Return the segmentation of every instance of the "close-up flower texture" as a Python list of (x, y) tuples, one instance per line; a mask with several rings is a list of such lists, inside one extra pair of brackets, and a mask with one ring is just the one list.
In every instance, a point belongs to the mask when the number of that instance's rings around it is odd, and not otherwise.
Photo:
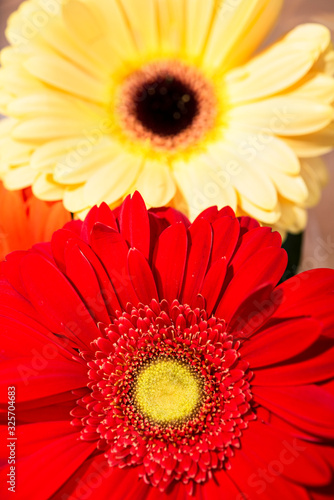
[(6, 33), (10, 45), (1, 52), (0, 88), (0, 108), (6, 119), (0, 123), (0, 174), (7, 189), (14, 190), (32, 186), (34, 195), (46, 201), (63, 200), (65, 208), (83, 218), (92, 206), (106, 202), (113, 209), (135, 190), (140, 191), (148, 208), (166, 205), (179, 209), (193, 221), (202, 210), (212, 205), (231, 206), (238, 216), (249, 215), (281, 232), (301, 232), (306, 226), (306, 208), (317, 203), (327, 179), (326, 168), (319, 156), (333, 149), (334, 52), (331, 45), (329, 28), (315, 23), (299, 25), (266, 49), (259, 49), (276, 22), (283, 0), (52, 0), (48, 1), (28, 0), (10, 17)]
[[(21, 500), (133, 500), (213, 500), (332, 500), (334, 484), (334, 348), (333, 344), (334, 270), (322, 269), (306, 272), (278, 285), (288, 259), (281, 245), (281, 236), (248, 217), (236, 217), (231, 208), (204, 210), (193, 223), (173, 208), (148, 209), (137, 192), (113, 212), (105, 203), (92, 209), (84, 221), (73, 220), (53, 234), (52, 241), (27, 251), (13, 252), (1, 266), (1, 388), (17, 387), (17, 488), (14, 498)], [(6, 390), (1, 391), (1, 410), (6, 410)], [(7, 469), (1, 466), (0, 483), (5, 485)], [(6, 461), (7, 451), (1, 451), (1, 465)], [(7, 424), (0, 428), (6, 442)], [(13, 498), (9, 492), (0, 498)]]

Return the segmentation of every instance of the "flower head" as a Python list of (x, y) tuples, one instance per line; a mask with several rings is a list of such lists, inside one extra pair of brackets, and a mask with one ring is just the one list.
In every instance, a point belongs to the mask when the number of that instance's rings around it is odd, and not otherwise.
[(333, 148), (333, 103), (334, 98), (333, 59), (329, 30), (323, 26), (310, 24), (299, 26), (262, 53), (252, 56), (276, 20), (283, 0), (222, 1), (218, 0), (121, 0), (66, 0), (50, 3), (27, 0), (10, 19), (7, 31), (10, 47), (2, 51), (2, 69), (0, 75), (0, 100), (2, 111), (9, 119), (2, 124), (5, 150), (1, 164), (2, 175), (7, 188), (14, 189), (32, 185), (35, 195), (45, 200), (63, 200), (67, 209), (84, 217), (92, 206), (104, 201), (114, 207), (136, 189), (140, 191), (149, 207), (168, 205), (180, 209), (193, 220), (204, 208), (217, 204), (220, 208), (228, 204), (240, 215), (251, 215), (267, 225), (294, 232), (302, 230), (307, 222), (305, 208), (317, 202), (326, 179), (326, 169), (317, 157)]
[(71, 216), (64, 208), (60, 202), (50, 203), (39, 200), (33, 196), (30, 189), (27, 189), (14, 192), (7, 191), (0, 182), (0, 260), (3, 260), (8, 253), (18, 250), (26, 250), (33, 245), (51, 240), (52, 233), (71, 220)]
[[(20, 444), (17, 466), (20, 483), (18, 498), (73, 500), (88, 496), (97, 499), (213, 498), (279, 499), (331, 498), (333, 479), (334, 408), (333, 375), (334, 270), (319, 270), (305, 273), (276, 287), (287, 263), (280, 236), (246, 217), (236, 218), (230, 208), (205, 210), (192, 224), (174, 209), (146, 210), (143, 200), (137, 193), (113, 213), (105, 204), (92, 209), (84, 222), (73, 221), (54, 234), (49, 250), (40, 248), (14, 254), (2, 264), (1, 303), (2, 350), (1, 381), (17, 388), (18, 436)], [(36, 471), (44, 478), (36, 492)], [(0, 473), (1, 482), (6, 474), (5, 466)]]

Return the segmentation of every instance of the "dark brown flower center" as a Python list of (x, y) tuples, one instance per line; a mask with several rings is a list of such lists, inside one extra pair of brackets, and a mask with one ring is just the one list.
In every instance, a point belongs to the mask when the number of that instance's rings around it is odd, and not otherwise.
[(123, 134), (156, 150), (174, 153), (198, 144), (215, 125), (218, 114), (218, 106), (214, 88), (204, 75), (195, 68), (176, 61), (159, 61), (150, 64), (129, 75), (119, 87), (115, 102), (115, 115), (121, 127)]
[(199, 110), (197, 98), (190, 86), (189, 86), (169, 73), (147, 82), (141, 87), (138, 88), (134, 98), (135, 106), (135, 113), (138, 120), (142, 125), (155, 134), (165, 137), (177, 135), (191, 126)]

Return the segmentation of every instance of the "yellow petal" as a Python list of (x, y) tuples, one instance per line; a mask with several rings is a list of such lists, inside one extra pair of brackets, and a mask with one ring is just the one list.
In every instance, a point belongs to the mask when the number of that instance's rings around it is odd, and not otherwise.
[(325, 104), (331, 104), (334, 100), (334, 79), (328, 75), (321, 73), (311, 72), (307, 75), (299, 82), (293, 87), (287, 90), (285, 95), (298, 98), (321, 102)]
[(156, 1), (148, 0), (140, 0), (140, 8), (138, 8), (138, 0), (120, 0), (120, 2), (128, 20), (130, 29), (139, 52), (146, 56), (149, 54), (156, 52), (159, 42), (159, 28), (157, 19), (158, 9)]
[(279, 171), (290, 174), (298, 174), (300, 170), (299, 160), (293, 150), (282, 140), (274, 136), (271, 130), (267, 130), (254, 127), (239, 126), (241, 127), (231, 127), (224, 132), (224, 136), (222, 140), (226, 141), (231, 144), (236, 152), (247, 162), (253, 165), (256, 165), (266, 171), (273, 168)]
[(160, 49), (163, 55), (167, 54), (179, 56), (184, 46), (185, 20), (185, 0), (160, 0), (156, 2), (158, 11), (159, 34), (160, 42)]
[(3, 85), (4, 89), (8, 91), (12, 95), (24, 95), (30, 93), (35, 93), (44, 89), (45, 89), (45, 85), (39, 81), (27, 71), (24, 67), (18, 66), (7, 66), (0, 69), (0, 85)]
[(88, 208), (75, 213), (74, 216), (75, 214), (75, 219), (79, 219), (84, 220), (88, 214), (91, 208), (91, 207)]
[[(239, 46), (239, 51), (241, 51), (240, 43), (244, 47), (243, 38), (257, 24), (257, 31), (256, 44), (260, 43), (263, 39), (271, 22), (267, 23), (267, 15), (271, 18), (271, 14), (269, 10), (269, 3), (274, 12), (274, 18), (276, 16), (281, 4), (280, 0), (273, 2), (270, 0), (252, 0), (233, 2), (229, 0), (223, 0), (220, 4), (214, 19), (205, 52), (204, 59), (204, 64), (210, 68), (217, 68), (221, 66), (230, 54), (232, 59), (234, 48)], [(230, 64), (237, 65), (240, 60), (240, 55), (239, 60), (236, 56)], [(253, 50), (257, 46), (252, 46)]]
[(32, 144), (21, 143), (8, 138), (4, 144), (1, 153), (1, 159), (9, 165), (12, 166), (16, 166), (29, 163), (31, 159), (31, 155), (35, 148)]
[(7, 46), (1, 50), (0, 57), (0, 61), (2, 66), (7, 65), (21, 65), (24, 60), (25, 57), (23, 53), (18, 52), (17, 48), (11, 46)]
[[(62, 200), (64, 193), (64, 188), (58, 184), (54, 182), (51, 174), (37, 174), (36, 180), (34, 182), (32, 187), (33, 193), (36, 197), (45, 201), (53, 201)], [(36, 172), (33, 173), (36, 175)]]
[(11, 118), (5, 118), (0, 120), (0, 139), (6, 138), (10, 137), (10, 134), (13, 128), (16, 124), (17, 122), (15, 119)]
[(234, 211), (236, 211), (237, 205), (237, 198), (235, 190), (230, 184), (224, 180), (220, 179), (210, 165), (210, 158), (204, 155), (192, 161), (186, 162), (178, 161), (173, 164), (173, 173), (177, 183), (179, 190), (184, 198), (186, 203), (185, 207), (182, 207), (184, 212), (188, 214), (190, 220), (194, 220), (198, 215), (201, 212), (209, 206), (218, 206), (219, 209), (225, 206), (231, 206)]
[(286, 39), (297, 44), (301, 44), (301, 46), (307, 47), (307, 45), (312, 46), (310, 47), (317, 45), (320, 53), (325, 52), (329, 45), (331, 40), (331, 37), (329, 29), (322, 25), (315, 23), (308, 23), (306, 24), (302, 24), (296, 27), (286, 35)]
[(8, 104), (10, 103), (12, 99), (12, 95), (0, 88), (0, 114), (7, 115)]
[(245, 196), (242, 196), (239, 202), (240, 206), (245, 213), (254, 218), (258, 220), (259, 222), (272, 225), (276, 223), (279, 219), (281, 215), (281, 208), (279, 203), (277, 203), (273, 210), (267, 211), (262, 209), (258, 206), (249, 201)]
[(23, 165), (9, 170), (3, 175), (4, 185), (8, 190), (12, 190), (23, 189), (31, 186), (34, 181), (36, 177), (36, 173), (31, 169), (30, 165)]
[(283, 196), (290, 201), (300, 204), (304, 203), (308, 197), (308, 190), (306, 185), (304, 181), (300, 175), (296, 176), (288, 175), (278, 171), (274, 169), (268, 170), (268, 174), (274, 183), (276, 187), (278, 192)]
[(326, 74), (330, 76), (334, 76), (334, 53), (333, 44), (331, 43), (330, 42), (329, 46), (319, 59), (314, 68), (315, 71), (318, 71)]
[(142, 195), (145, 201), (149, 206), (158, 207), (168, 204), (175, 194), (176, 190), (175, 183), (168, 166), (158, 161), (150, 160), (145, 160), (143, 169), (136, 181), (136, 188)]
[(45, 56), (41, 55), (31, 57), (26, 61), (24, 66), (30, 73), (41, 81), (77, 96), (82, 97), (90, 101), (101, 103), (107, 103), (109, 99), (107, 84), (96, 79), (72, 64), (66, 61), (61, 57), (54, 55)]
[(333, 119), (334, 111), (331, 106), (304, 99), (292, 98), (288, 97), (277, 97), (250, 104), (237, 107), (231, 110), (228, 114), (234, 125), (239, 124), (248, 124), (265, 129), (270, 129), (273, 133), (286, 136), (292, 136), (303, 135), (318, 131), (326, 127)]
[(12, 14), (9, 18), (6, 33), (6, 37), (12, 45), (13, 45), (23, 52), (27, 51), (32, 44), (41, 44), (41, 33), (49, 24), (52, 18), (60, 16), (62, 0), (55, 2), (44, 2), (28, 1), (22, 2), (17, 11)]
[(138, 54), (126, 17), (118, 1), (103, 0), (87, 2), (82, 2), (75, 0), (70, 0), (63, 9), (63, 13), (66, 25), (70, 33), (79, 44), (92, 45), (93, 50), (97, 51), (101, 56), (104, 55), (107, 64), (108, 58), (117, 60), (120, 57), (126, 60), (131, 59), (135, 59)]
[(61, 184), (67, 185), (80, 184), (86, 182), (97, 170), (103, 167), (119, 154), (119, 147), (116, 148), (114, 144), (110, 143), (98, 146), (91, 145), (87, 140), (81, 139), (77, 144), (67, 155), (60, 158), (55, 166), (54, 175), (55, 180)]
[[(35, 148), (35, 145), (27, 143), (18, 142), (12, 139), (11, 133), (13, 128), (17, 122), (11, 119), (2, 119), (0, 122), (0, 156), (1, 160), (0, 165), (0, 170), (6, 170), (11, 166), (17, 166), (25, 164), (30, 161), (31, 155)], [(6, 163), (6, 167), (1, 166), (1, 162), (2, 164)]]
[(303, 206), (307, 207), (311, 207), (316, 205), (320, 200), (322, 192), (322, 184), (319, 179), (316, 172), (314, 167), (306, 161), (304, 159), (301, 163), (301, 175), (307, 187), (308, 191), (308, 197), (304, 202)]
[(215, 0), (186, 0), (185, 30), (186, 32), (186, 53), (192, 56), (198, 56), (202, 54), (209, 31), (213, 15), (216, 11), (217, 8)]
[(83, 135), (84, 133), (83, 127), (84, 125), (80, 119), (72, 118), (65, 120), (63, 118), (55, 117), (42, 117), (38, 118), (34, 118), (23, 121), (14, 127), (12, 134), (14, 139), (21, 140), (49, 140), (71, 136)]
[(264, 4), (251, 23), (248, 25), (237, 42), (229, 52), (224, 59), (223, 65), (225, 69), (235, 68), (247, 62), (266, 38), (276, 23), (282, 8), (284, 0), (276, 0), (274, 1), (269, 1), (265, 4)]
[(291, 233), (295, 233), (297, 234), (301, 232), (305, 229), (307, 222), (307, 213), (305, 209), (301, 207), (282, 198), (280, 198), (281, 216), (279, 220), (276, 224), (279, 229), (287, 230)]
[(88, 208), (86, 200), (84, 195), (85, 187), (84, 185), (76, 185), (78, 186), (67, 187), (64, 193), (63, 203), (65, 208), (70, 212), (75, 213), (81, 212)]
[(71, 152), (77, 148), (80, 141), (83, 137), (76, 137), (68, 139), (63, 139), (55, 141), (47, 142), (37, 148), (33, 154), (31, 158), (31, 166), (33, 169), (50, 173), (54, 171), (55, 166), (57, 162), (64, 158)]
[(325, 154), (329, 152), (333, 149), (334, 141), (334, 122), (333, 122), (322, 130), (313, 134), (308, 135), (304, 135), (297, 137), (283, 137), (284, 141), (291, 147), (300, 158), (314, 158)]
[(110, 205), (123, 197), (134, 182), (140, 170), (143, 158), (130, 155), (120, 151), (116, 157), (110, 160), (108, 164), (101, 168), (93, 175), (89, 179), (85, 186), (84, 195), (86, 202), (86, 206), (92, 206), (104, 201)]
[[(302, 172), (303, 178), (307, 171), (307, 177), (313, 176), (314, 174), (316, 180), (315, 182), (320, 185), (321, 188), (325, 187), (329, 181), (329, 171), (327, 166), (323, 159), (319, 158), (310, 158), (301, 160)], [(310, 182), (306, 178), (305, 182)]]
[(88, 45), (93, 43), (98, 39), (104, 36), (104, 28), (97, 14), (97, 9), (91, 9), (87, 3), (77, 0), (70, 0), (64, 4), (62, 11), (64, 21), (67, 28), (74, 38), (84, 42)]
[(264, 169), (259, 165), (254, 165), (238, 153), (232, 145), (217, 142), (219, 143), (209, 147), (208, 151), (212, 163), (212, 167), (215, 171), (217, 182), (219, 181), (227, 184), (233, 186), (240, 195), (240, 199), (245, 195), (251, 202), (265, 210), (272, 210), (276, 207), (277, 201), (277, 193), (275, 188)]
[(324, 44), (323, 39), (328, 42), (329, 30), (323, 26), (315, 25), (314, 30), (318, 36), (308, 39), (309, 25), (299, 27), (298, 31), (305, 32), (305, 38), (297, 41), (289, 34), (280, 41), (266, 50), (247, 64), (229, 73), (226, 79), (227, 89), (231, 103), (236, 104), (272, 95), (290, 87), (306, 75), (320, 55)]
[(12, 116), (19, 118), (29, 117), (30, 116), (34, 117), (42, 115), (50, 115), (64, 118), (64, 122), (69, 117), (74, 116), (79, 119), (81, 119), (83, 123), (96, 120), (102, 120), (108, 116), (102, 109), (98, 110), (87, 103), (81, 102), (77, 102), (73, 97), (56, 92), (48, 91), (44, 91), (37, 94), (31, 94), (12, 100), (8, 107), (8, 113)]
[(106, 63), (113, 58), (106, 59), (106, 50), (104, 47), (103, 55), (100, 55), (100, 51), (97, 47), (97, 40), (90, 45), (79, 43), (79, 40), (74, 40), (71, 36), (65, 24), (61, 18), (56, 18), (48, 25), (48, 29), (42, 31), (43, 39), (59, 54), (63, 55), (68, 60), (72, 62), (77, 66), (81, 68), (86, 72), (95, 77), (100, 78), (105, 78), (109, 67)]

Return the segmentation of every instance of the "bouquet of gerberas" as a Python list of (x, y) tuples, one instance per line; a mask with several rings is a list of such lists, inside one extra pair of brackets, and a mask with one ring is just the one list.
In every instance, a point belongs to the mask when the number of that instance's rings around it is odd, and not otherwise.
[(328, 29), (318, 24), (301, 24), (267, 49), (258, 49), (278, 17), (282, 0), (28, 0), (9, 19), (6, 34), (10, 45), (1, 52), (0, 89), (0, 177), (0, 325), (0, 418), (0, 498), (24, 500), (213, 500), (333, 500), (334, 496), (334, 269), (317, 269), (298, 274), (299, 250), (291, 236), (305, 230), (307, 208), (318, 203), (328, 172), (319, 156), (334, 149), (334, 54)]

